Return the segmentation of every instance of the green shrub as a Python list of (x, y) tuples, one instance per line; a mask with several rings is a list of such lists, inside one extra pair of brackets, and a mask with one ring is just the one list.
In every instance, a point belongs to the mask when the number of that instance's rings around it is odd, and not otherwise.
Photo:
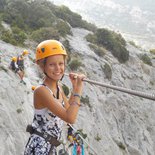
[(126, 62), (129, 58), (129, 53), (125, 47), (126, 42), (125, 41), (120, 34), (117, 34), (112, 31), (109, 31), (105, 29), (98, 29), (96, 33), (97, 42), (98, 44), (103, 46), (104, 47), (105, 47), (112, 52), (113, 55), (118, 58), (119, 61), (123, 63), (124, 62)]
[(113, 55), (117, 58), (120, 63), (124, 63), (125, 62), (129, 59), (129, 51), (123, 46), (116, 42), (112, 45), (114, 45), (113, 48), (113, 50), (111, 51)]
[(9, 30), (4, 30), (0, 33), (3, 33), (1, 35), (1, 39), (6, 42), (14, 45), (17, 45), (16, 41), (14, 40), (13, 35)]
[(21, 29), (17, 27), (13, 27), (12, 29), (13, 37), (15, 40), (18, 46), (19, 45), (23, 45), (25, 40), (27, 39), (27, 36), (26, 35)]
[(67, 62), (68, 64), (71, 59), (71, 51), (72, 49), (70, 45), (68, 40), (64, 40), (66, 41), (63, 41), (63, 44), (67, 52)]
[(105, 48), (97, 46), (94, 44), (89, 44), (89, 46), (92, 50), (93, 48), (93, 50), (98, 56), (102, 57), (106, 54), (107, 50)]
[(92, 107), (89, 100), (89, 97), (86, 95), (84, 98), (82, 95), (81, 100), (82, 103), (87, 105), (90, 109), (91, 111), (92, 109)]
[(64, 84), (63, 83), (62, 87), (65, 94), (67, 97), (69, 94), (69, 88)]
[(154, 54), (155, 56), (155, 49), (150, 49), (150, 53)]
[(0, 12), (3, 12), (5, 8), (7, 2), (5, 1), (7, 0), (0, 0)]
[(81, 102), (85, 104), (89, 104), (89, 97), (86, 95), (84, 98), (82, 95), (81, 100)]
[(125, 150), (126, 148), (126, 146), (121, 142), (117, 143), (117, 145), (118, 145), (120, 149)]
[(69, 66), (72, 71), (76, 71), (82, 64), (79, 60), (75, 58), (75, 59), (72, 60), (69, 64)]
[(127, 61), (129, 58), (129, 52), (126, 48), (125, 45), (126, 47), (126, 42), (121, 35), (122, 34), (118, 34), (112, 31), (110, 31), (106, 29), (97, 29), (97, 31), (93, 34), (88, 34), (86, 37), (86, 39), (90, 42), (98, 45), (99, 46), (105, 47), (107, 50), (111, 51), (112, 54), (117, 58), (119, 62), (123, 63)]
[[(36, 1), (38, 0), (30, 1), (25, 1), (17, 0), (15, 1), (8, 1), (8, 3), (5, 10), (3, 20), (11, 25), (17, 24), (16, 25), (19, 27), (24, 29), (25, 30), (35, 30), (40, 28), (43, 27), (51, 26), (52, 23), (55, 22), (55, 17), (52, 12), (52, 11), (49, 7), (50, 5), (51, 3), (45, 0)], [(48, 4), (49, 6), (47, 6), (47, 2)]]
[(140, 47), (136, 45), (135, 42), (131, 41), (129, 41), (129, 44), (137, 48), (138, 48)]
[[(65, 38), (67, 34), (72, 34), (69, 24), (73, 27), (81, 27), (94, 31), (96, 30), (96, 26), (81, 19), (83, 18), (78, 14), (73, 12), (68, 8), (64, 6), (57, 6), (53, 4), (47, 0), (35, 0), (31, 1), (27, 0), (25, 1), (17, 0), (13, 1), (9, 0), (6, 1), (2, 0), (0, 7), (0, 19), (8, 24), (12, 27), (17, 27), (25, 33), (28, 38), (34, 38), (34, 41), (40, 42), (41, 41), (50, 38), (57, 39), (61, 36)], [(3, 33), (3, 40), (12, 44), (17, 45), (18, 45), (17, 41), (13, 41), (13, 39), (18, 40), (19, 42), (19, 38), (20, 36), (21, 43), (19, 44), (23, 44), (22, 40), (24, 36), (23, 34), (19, 34), (14, 36), (12, 36), (13, 34), (6, 32), (5, 31), (6, 34)], [(47, 31), (43, 33), (39, 31), (39, 29), (46, 28), (51, 28), (51, 27), (55, 30), (51, 32)], [(43, 38), (41, 38), (42, 33), (43, 34)]]
[(101, 138), (97, 132), (97, 134), (95, 138), (96, 141), (100, 141), (101, 139)]
[(98, 29), (97, 28), (94, 24), (90, 23), (86, 22), (88, 21), (83, 20), (82, 25), (80, 27), (88, 30), (94, 32)]
[(152, 63), (150, 58), (147, 54), (143, 54), (140, 58), (144, 63), (149, 65), (152, 66)]
[[(0, 70), (5, 70), (3, 71), (8, 72), (8, 69), (4, 66), (1, 65), (0, 68)], [(1, 62), (1, 58), (0, 60)]]
[(112, 72), (111, 68), (109, 64), (105, 63), (103, 67), (102, 68), (106, 78), (110, 80), (112, 76)]
[(17, 111), (17, 113), (22, 113), (22, 109), (19, 108), (15, 111)]
[(150, 81), (150, 84), (153, 86), (155, 82), (154, 81)]
[(70, 26), (64, 21), (62, 20), (58, 20), (57, 24), (55, 25), (55, 29), (57, 29), (60, 35), (64, 37), (68, 34), (72, 35), (70, 34), (72, 34)]
[(14, 45), (23, 45), (25, 40), (27, 39), (25, 38), (27, 38), (25, 33), (20, 29), (17, 27), (13, 27), (12, 30), (12, 32), (8, 30), (4, 30), (0, 33), (3, 33), (1, 35), (1, 39), (6, 42), (9, 43), (13, 44)]
[(74, 13), (67, 7), (63, 5), (59, 7), (58, 7), (56, 11), (55, 9), (55, 12), (56, 16), (57, 16), (62, 19), (66, 21), (73, 27), (79, 27), (77, 26), (81, 25), (82, 21), (82, 17), (76, 13)]
[(96, 42), (97, 40), (96, 35), (90, 34), (89, 33), (86, 37), (86, 40), (94, 44), (98, 43)]
[(80, 135), (85, 139), (87, 138), (87, 134), (83, 133), (83, 129), (79, 129), (77, 130)]
[(60, 36), (58, 31), (55, 29), (51, 27), (45, 27), (47, 28), (43, 27), (45, 28), (40, 28), (40, 29), (33, 32), (31, 36), (31, 38), (35, 41), (39, 43), (42, 41), (49, 39), (54, 39), (59, 40), (59, 36)]

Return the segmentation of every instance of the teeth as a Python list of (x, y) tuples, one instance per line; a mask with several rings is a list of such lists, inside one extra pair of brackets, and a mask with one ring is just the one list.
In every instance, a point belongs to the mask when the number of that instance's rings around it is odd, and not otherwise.
[(55, 73), (55, 75), (60, 75), (60, 73)]

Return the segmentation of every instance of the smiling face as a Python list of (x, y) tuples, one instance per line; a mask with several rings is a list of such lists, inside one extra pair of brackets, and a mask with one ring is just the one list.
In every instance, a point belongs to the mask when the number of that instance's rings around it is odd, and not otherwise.
[(56, 81), (60, 80), (62, 77), (64, 73), (65, 67), (65, 59), (63, 55), (53, 55), (55, 56), (50, 56), (46, 59), (46, 63), (44, 67), (44, 72), (52, 79)]

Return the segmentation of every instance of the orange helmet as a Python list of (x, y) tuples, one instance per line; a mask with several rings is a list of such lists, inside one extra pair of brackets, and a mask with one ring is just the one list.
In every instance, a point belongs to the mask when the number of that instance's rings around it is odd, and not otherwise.
[(29, 53), (28, 50), (24, 50), (22, 54), (23, 56), (28, 54)]
[(37, 86), (33, 86), (30, 88), (34, 91), (36, 87)]
[(36, 53), (36, 61), (37, 61), (44, 58), (54, 55), (56, 55), (61, 54), (66, 56), (67, 55), (66, 51), (64, 47), (59, 41), (55, 40), (46, 40), (42, 42), (37, 46)]
[(17, 62), (17, 57), (12, 57), (12, 59), (11, 60), (15, 62)]
[(34, 90), (36, 89), (36, 86), (32, 86), (31, 89)]

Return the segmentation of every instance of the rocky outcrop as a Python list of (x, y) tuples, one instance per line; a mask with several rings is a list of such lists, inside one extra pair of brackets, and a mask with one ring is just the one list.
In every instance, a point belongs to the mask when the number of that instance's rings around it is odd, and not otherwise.
[[(83, 133), (87, 134), (86, 140), (90, 145), (96, 151), (98, 155), (155, 155), (155, 105), (154, 101), (142, 98), (117, 91), (110, 89), (97, 86), (91, 84), (85, 83), (83, 97), (87, 99), (81, 106), (76, 124), (73, 126), (77, 129), (82, 129)], [(29, 48), (31, 55), (25, 60), (26, 66), (26, 75), (25, 77), (26, 85), (20, 83), (18, 76), (8, 69), (11, 57), (21, 52), (23, 49), (0, 41), (1, 60), (0, 65), (0, 132), (1, 136), (0, 145), (0, 154), (5, 155), (19, 155), (23, 154), (23, 151), (29, 136), (25, 131), (26, 125), (32, 121), (33, 113), (33, 93), (31, 90), (31, 85), (35, 85), (39, 83), (37, 68), (30, 58), (34, 58), (33, 52)], [(154, 67), (146, 65), (138, 58), (138, 54), (143, 52), (127, 44), (127, 47), (130, 52), (130, 60), (124, 64), (120, 64), (108, 51), (104, 57), (99, 57), (88, 47), (88, 43), (84, 37), (89, 32), (83, 29), (76, 29), (71, 30), (73, 31), (73, 36), (68, 36), (68, 39), (73, 50), (70, 52), (75, 52), (80, 55), (80, 58), (83, 66), (79, 69), (86, 73), (89, 79), (105, 83), (149, 93), (154, 93), (155, 86), (154, 82), (155, 76), (155, 71)], [(112, 71), (112, 75), (110, 80), (106, 78), (103, 68), (105, 63), (109, 64)], [(86, 147), (86, 154), (94, 153), (91, 149)], [(63, 80), (63, 82), (70, 86), (67, 76)]]

